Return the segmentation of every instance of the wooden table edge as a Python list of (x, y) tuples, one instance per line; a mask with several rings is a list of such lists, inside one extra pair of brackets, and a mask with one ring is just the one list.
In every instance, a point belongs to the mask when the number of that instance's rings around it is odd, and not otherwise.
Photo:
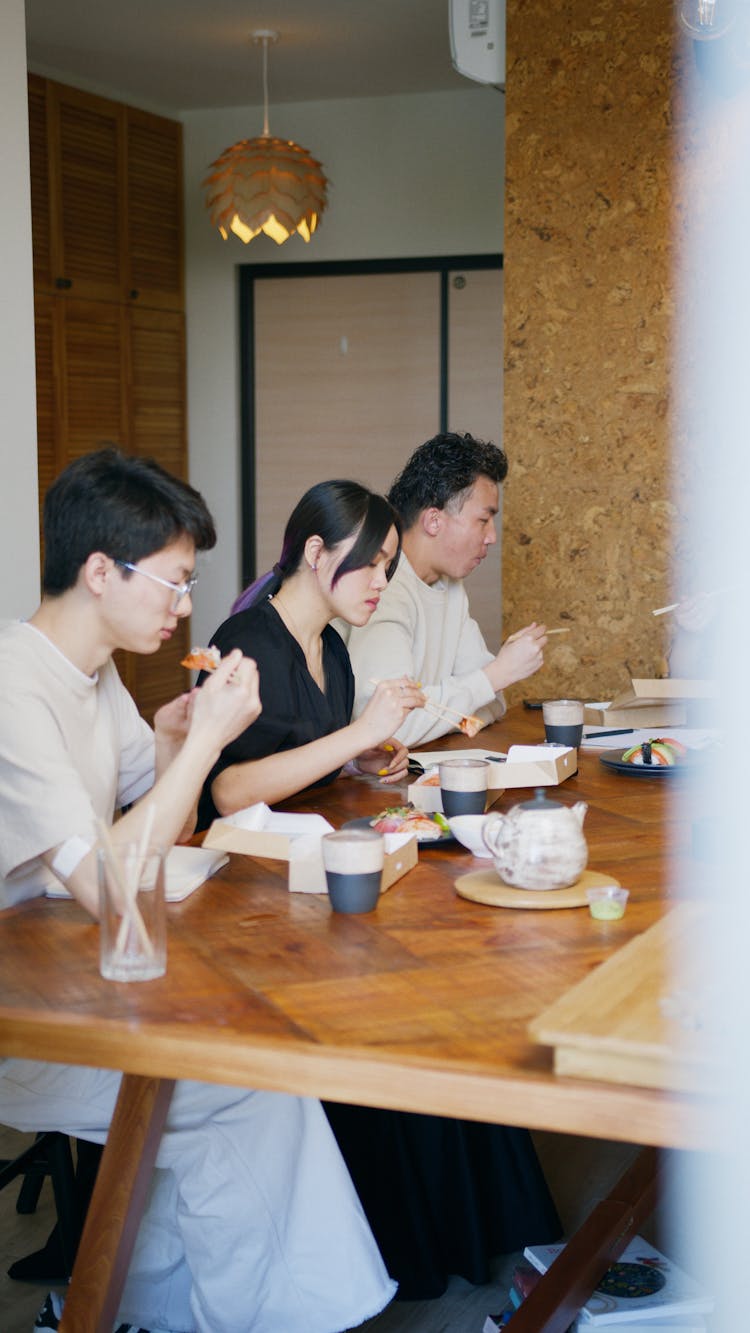
[[(209, 1056), (200, 1026), (187, 1031), (179, 1024), (149, 1024), (148, 1043), (143, 1042), (138, 1026), (123, 1030), (123, 1024), (102, 1022), (86, 1043), (86, 1064), (148, 1077), (191, 1079), (199, 1082), (253, 1088), (385, 1108), (435, 1114), (660, 1147), (706, 1150), (722, 1139), (717, 1122), (722, 1108), (718, 1099), (560, 1076), (551, 1081), (548, 1071), (520, 1070), (516, 1066), (490, 1073), (459, 1060), (446, 1069), (444, 1058), (405, 1052), (397, 1055), (349, 1046), (319, 1048), (305, 1041), (286, 1039), (281, 1049), (273, 1039), (212, 1031)], [(62, 1063), (81, 1063), (81, 1036), (69, 1019), (15, 1011), (12, 1031), (0, 1038), (3, 1055)], [(583, 1122), (581, 1100), (587, 1105)]]

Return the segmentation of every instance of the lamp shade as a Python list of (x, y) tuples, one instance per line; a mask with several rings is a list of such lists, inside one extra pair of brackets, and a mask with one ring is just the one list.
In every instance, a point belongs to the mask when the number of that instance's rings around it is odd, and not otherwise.
[(307, 150), (293, 142), (264, 134), (256, 138), (241, 140), (225, 150), (211, 166), (210, 173), (203, 183), (211, 221), (226, 239), (230, 230), (246, 243), (262, 231), (281, 244), (296, 232), (308, 243), (325, 208), (328, 182), (321, 165)]

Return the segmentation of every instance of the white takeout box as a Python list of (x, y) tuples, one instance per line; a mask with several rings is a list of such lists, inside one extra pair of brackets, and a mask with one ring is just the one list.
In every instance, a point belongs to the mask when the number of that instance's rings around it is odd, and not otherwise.
[[(480, 749), (417, 752), (409, 755), (428, 771), (444, 760), (452, 758), (485, 759), (489, 761), (488, 790), (485, 809), (489, 809), (506, 789), (552, 785), (558, 785), (577, 771), (579, 754), (575, 748), (546, 745), (511, 745), (506, 757)], [(417, 807), (428, 812), (442, 811), (440, 786), (425, 785), (417, 780), (408, 787), (407, 794), (408, 800)]]
[[(322, 836), (334, 828), (323, 816), (315, 814), (275, 812), (262, 802), (228, 816), (214, 820), (203, 841), (203, 846), (256, 857), (289, 862), (288, 886), (290, 891), (317, 893), (327, 893), (327, 887), (322, 855)], [(385, 854), (381, 891), (382, 893), (418, 863), (417, 839), (413, 834), (385, 834), (384, 838)]]
[(631, 688), (609, 702), (586, 702), (584, 709), (584, 725), (644, 727), (677, 726), (686, 724), (688, 716), (688, 704), (692, 701), (717, 698), (717, 681), (705, 679), (659, 678), (631, 679)]

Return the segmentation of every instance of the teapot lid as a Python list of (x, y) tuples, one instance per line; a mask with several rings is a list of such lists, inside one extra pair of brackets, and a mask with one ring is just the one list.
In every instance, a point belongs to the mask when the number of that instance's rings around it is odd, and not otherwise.
[(518, 808), (522, 810), (530, 810), (544, 813), (548, 811), (567, 808), (561, 802), (548, 798), (545, 787), (536, 787), (533, 799), (519, 803)]

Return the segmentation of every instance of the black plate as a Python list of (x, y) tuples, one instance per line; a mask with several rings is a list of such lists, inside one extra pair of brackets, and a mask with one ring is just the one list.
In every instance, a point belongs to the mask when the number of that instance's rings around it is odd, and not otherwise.
[(696, 766), (695, 761), (689, 758), (671, 766), (633, 764), (622, 760), (623, 749), (615, 749), (599, 754), (599, 759), (603, 766), (613, 771), (631, 776), (644, 778), (655, 777), (661, 778), (669, 776), (673, 778), (678, 775), (684, 775)]
[[(420, 838), (417, 833), (417, 841), (420, 848), (426, 848), (443, 846), (449, 843), (455, 843), (456, 839), (451, 831), (442, 831), (440, 837), (436, 839), (432, 839)], [(346, 822), (342, 828), (372, 828), (372, 819), (377, 818), (377, 814), (369, 817), (360, 817)]]

